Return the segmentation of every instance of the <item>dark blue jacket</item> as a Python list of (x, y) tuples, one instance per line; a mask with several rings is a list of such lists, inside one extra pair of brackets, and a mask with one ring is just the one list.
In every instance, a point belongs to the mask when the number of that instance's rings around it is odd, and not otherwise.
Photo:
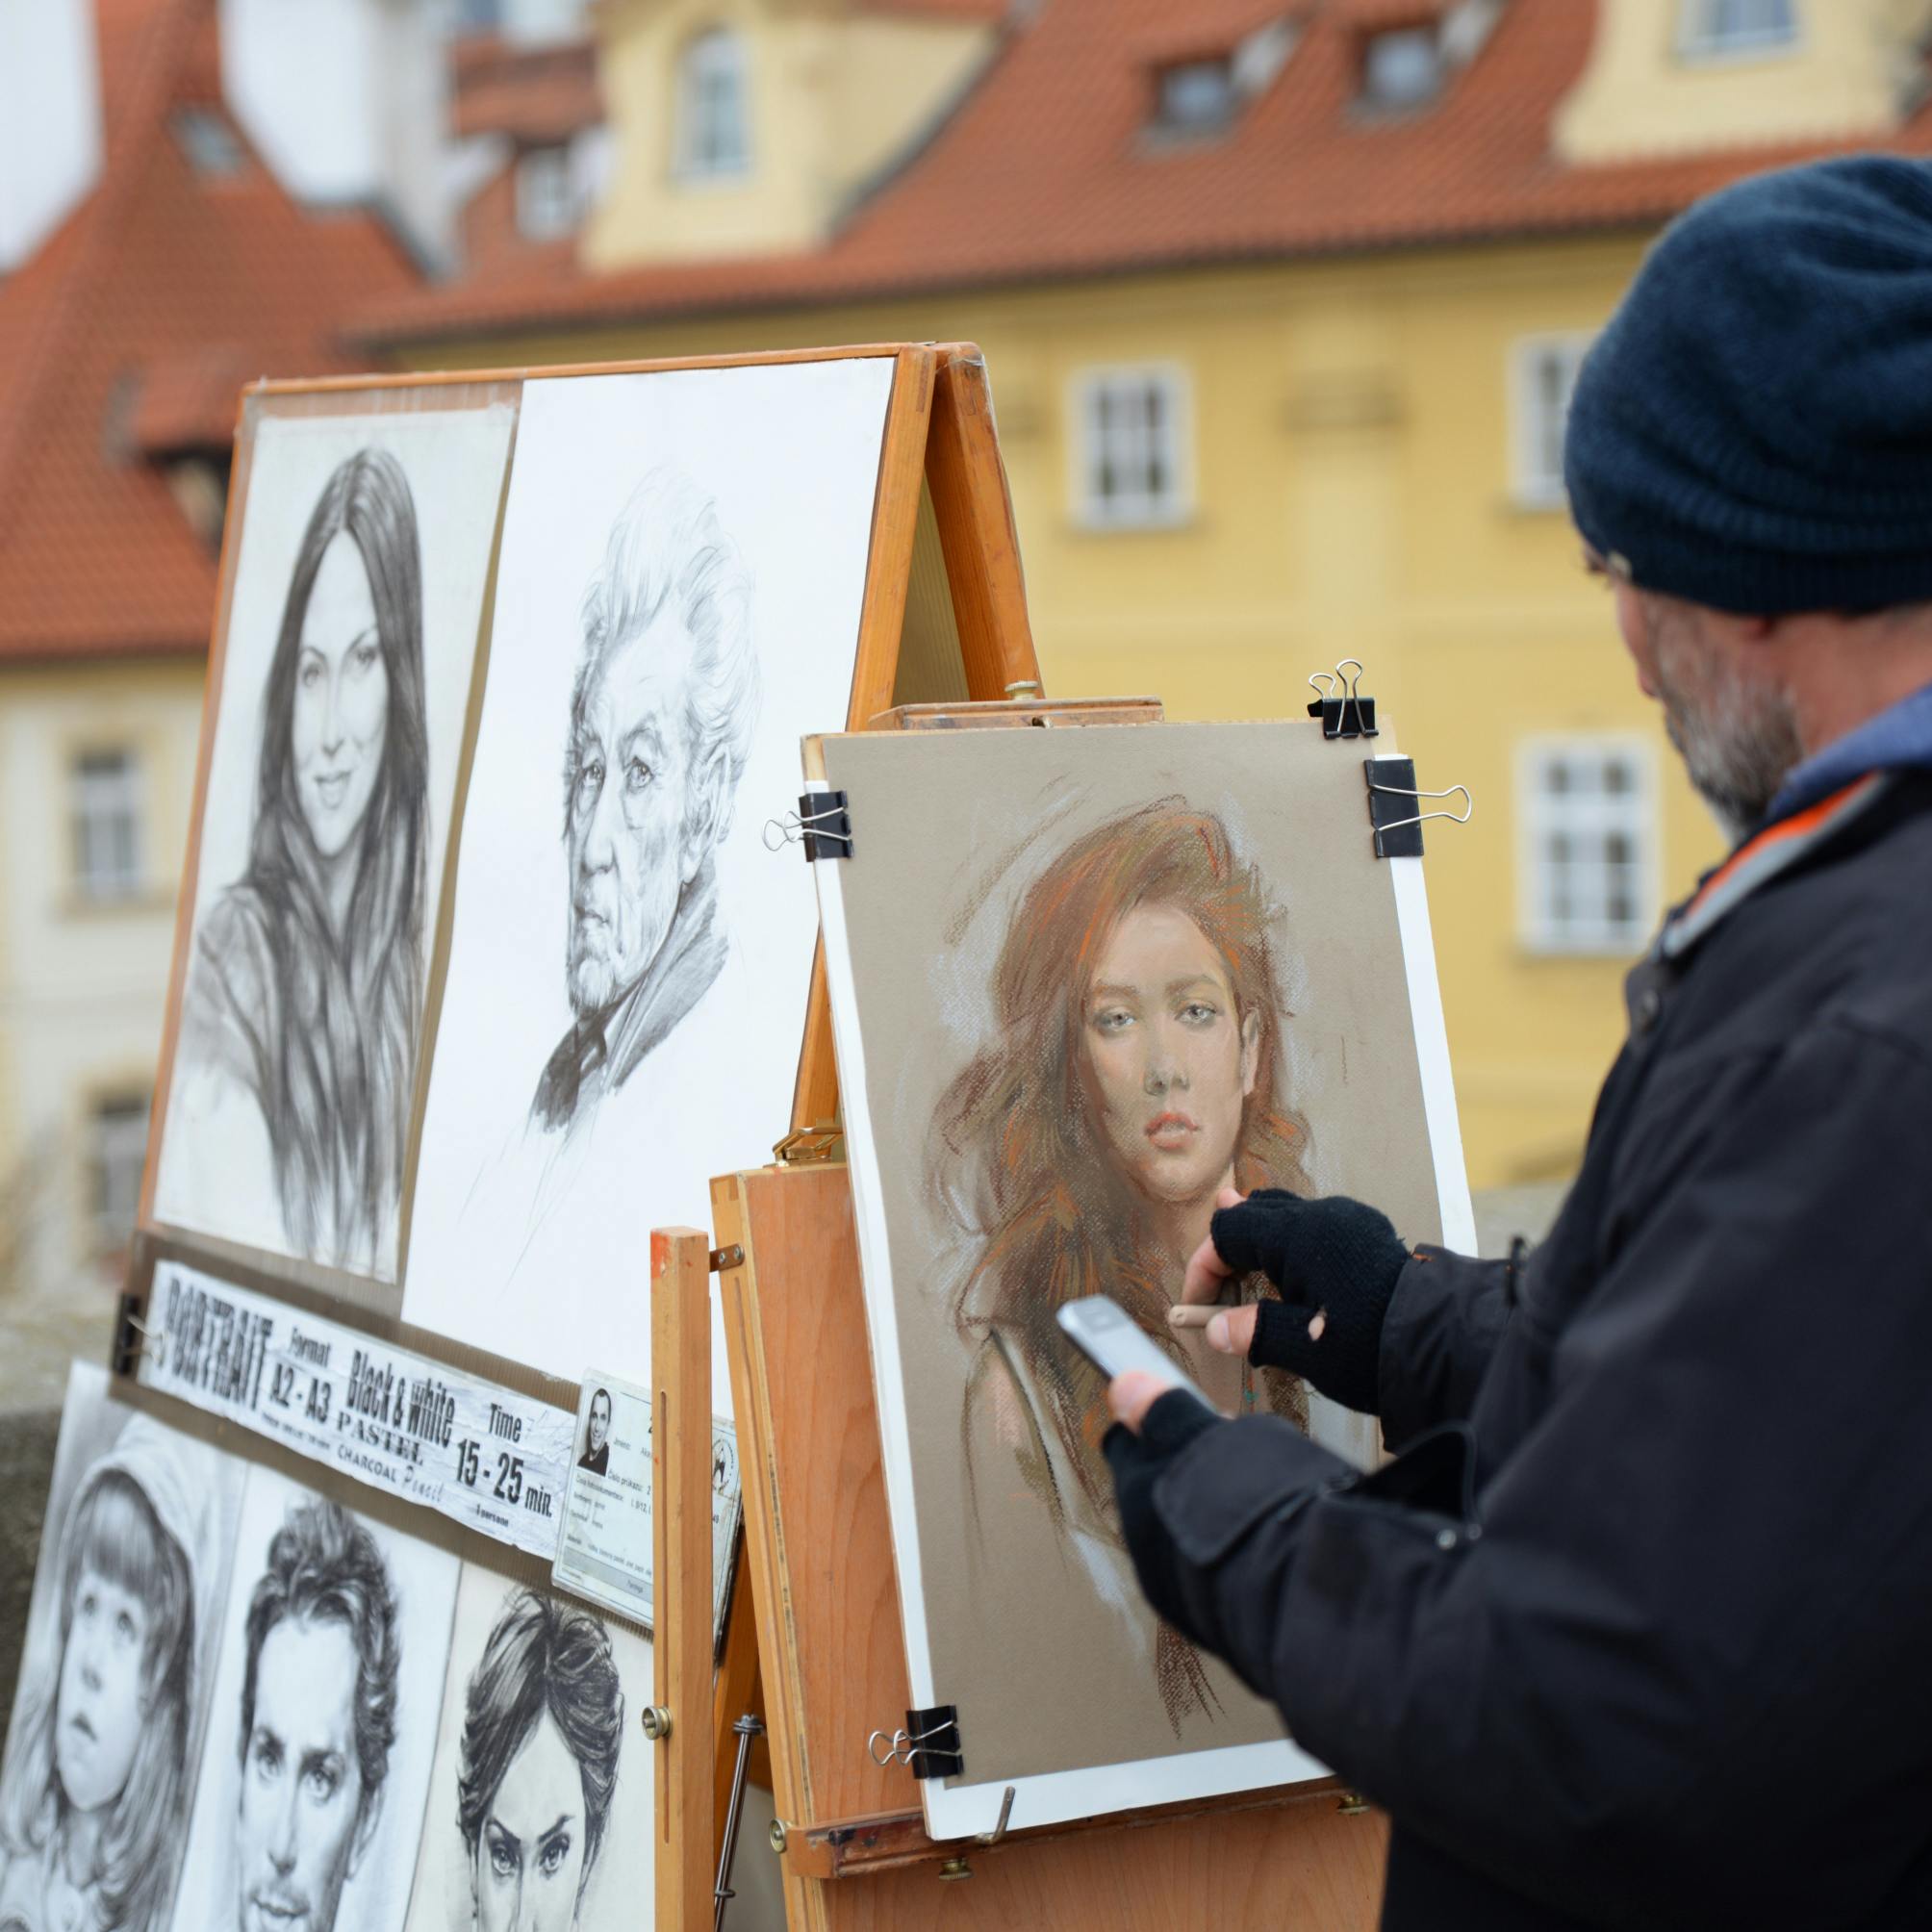
[[(1630, 1037), (1601, 1095), (1581, 1175), (1551, 1235), (1519, 1271), (1426, 1251), (1404, 1269), (1382, 1335), (1378, 1405), (1395, 1462), (1360, 1481), (1282, 1421), (1209, 1423), (1174, 1454), (1152, 1487), (1157, 1607), (1278, 1703), (1295, 1738), (1394, 1817), (1384, 1926), (1878, 1927), (1932, 1925), (1932, 773), (1905, 771), (1840, 813), (1830, 800), (1772, 829), (1725, 906), (1722, 877), (1629, 981)], [(1824, 824), (1799, 859), (1764, 877), (1765, 858)]]

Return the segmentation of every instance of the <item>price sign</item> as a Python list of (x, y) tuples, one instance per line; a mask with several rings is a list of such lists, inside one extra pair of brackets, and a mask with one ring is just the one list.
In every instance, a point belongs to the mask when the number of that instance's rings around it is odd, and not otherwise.
[(556, 1556), (572, 1443), (572, 1415), (566, 1411), (168, 1259), (156, 1267), (138, 1380), (387, 1490), (550, 1562)]

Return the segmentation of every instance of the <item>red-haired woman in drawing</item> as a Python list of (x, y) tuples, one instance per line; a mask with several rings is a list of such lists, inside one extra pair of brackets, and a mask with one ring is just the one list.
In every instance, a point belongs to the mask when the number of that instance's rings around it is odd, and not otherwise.
[[(1161, 1700), (1178, 1734), (1184, 1718), (1217, 1708), (1198, 1653), (1139, 1609), (1097, 1444), (1107, 1424), (1103, 1378), (1068, 1346), (1054, 1319), (1061, 1305), (1093, 1293), (1109, 1293), (1183, 1363), (1223, 1410), (1253, 1407), (1258, 1397), (1246, 1364), (1173, 1335), (1166, 1318), (1224, 1188), (1281, 1187), (1307, 1194), (1308, 1127), (1282, 1097), (1284, 1012), (1270, 940), (1271, 911), (1258, 872), (1238, 857), (1220, 819), (1169, 798), (1111, 819), (1060, 851), (1021, 898), (999, 953), (992, 987), (998, 1035), (951, 1084), (934, 1120), (933, 1175), (954, 1215), (979, 1242), (976, 1260), (952, 1298), (955, 1325), (974, 1351), (962, 1430), (972, 1505), (982, 1520), (988, 1496), (1012, 1491), (1013, 1464), (1078, 1554), (1103, 1598), (1146, 1631)], [(1269, 1377), (1258, 1399), (1306, 1427), (1302, 1385)]]

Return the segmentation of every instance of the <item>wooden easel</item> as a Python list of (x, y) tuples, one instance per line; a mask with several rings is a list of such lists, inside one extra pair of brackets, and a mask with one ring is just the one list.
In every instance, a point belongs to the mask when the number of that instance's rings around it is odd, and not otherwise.
[[(1134, 1927), (1305, 1923), (1338, 1929), (1374, 1922), (1385, 1840), (1384, 1822), (1330, 1782), (949, 1843), (928, 1840), (910, 1771), (873, 1761), (868, 1735), (902, 1723), (909, 1701), (850, 1189), (836, 1123), (837, 1083), (822, 954), (816, 963), (790, 1134), (778, 1164), (713, 1181), (714, 1240), (694, 1230), (662, 1230), (652, 1240), (657, 1704), (671, 1716), (658, 1765), (657, 1924), (690, 1932), (708, 1925), (734, 1720), (762, 1690), (789, 1926), (818, 1932), (902, 1925)], [(1151, 699), (1055, 704), (1043, 700), (982, 362), (968, 344), (900, 352), (932, 359), (926, 407), (902, 384), (889, 416), (849, 726), (920, 729), (1139, 722), (1161, 715)], [(745, 1496), (746, 1546), (722, 1659), (713, 1658), (710, 1617), (709, 1275), (719, 1273)], [(951, 620), (931, 614), (932, 584), (919, 585), (920, 450), (942, 560)], [(926, 593), (918, 635), (901, 636), (909, 581)], [(956, 672), (939, 664), (934, 630), (957, 635)]]

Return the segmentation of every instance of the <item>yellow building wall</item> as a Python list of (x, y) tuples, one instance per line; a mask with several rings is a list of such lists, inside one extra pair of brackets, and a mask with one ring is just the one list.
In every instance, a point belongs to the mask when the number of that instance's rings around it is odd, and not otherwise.
[[(16, 1254), (29, 1288), (62, 1292), (89, 1275), (101, 1259), (90, 1210), (89, 1109), (101, 1098), (146, 1093), (154, 1082), (172, 947), (176, 895), (185, 860), (200, 721), (204, 666), (198, 658), (0, 668), (0, 1197), (18, 1219), (0, 1245)], [(74, 826), (69, 775), (73, 759), (86, 750), (124, 748), (135, 751), (141, 777), (141, 892), (112, 904), (89, 904), (75, 889)]]
[[(1476, 801), (1470, 825), (1429, 826), (1427, 878), (1465, 1142), (1476, 1186), (1563, 1176), (1576, 1164), (1597, 1085), (1621, 1037), (1623, 959), (1539, 956), (1519, 940), (1516, 770), (1521, 744), (1545, 732), (1631, 733), (1652, 748), (1659, 775), (1661, 885), (1677, 898), (1722, 850), (1634, 682), (1607, 599), (1581, 569), (1577, 542), (1562, 509), (1525, 510), (1512, 494), (1509, 399), (1512, 346), (1526, 336), (1593, 329), (1606, 319), (1640, 261), (1640, 242), (1621, 239), (1128, 280), (440, 346), (412, 358), (430, 366), (541, 363), (899, 339), (974, 338), (985, 349), (1027, 570), (1032, 622), (1051, 696), (1153, 691), (1182, 720), (1301, 715), (1309, 673), (1354, 654), (1426, 786), (1467, 783)], [(1076, 516), (1070, 394), (1080, 371), (1114, 362), (1174, 362), (1188, 374), (1194, 427), (1195, 514), (1173, 529), (1097, 532)]]
[(1558, 152), (1571, 164), (1611, 161), (1650, 154), (1760, 144), (1881, 138), (1897, 128), (1903, 107), (1922, 81), (1922, 37), (1932, 14), (1928, 0), (1792, 0), (1798, 32), (1789, 44), (1702, 56), (1684, 42), (1687, 0), (1602, 0), (1591, 62), (1555, 124)]
[[(610, 182), (584, 238), (584, 259), (603, 270), (635, 263), (804, 248), (822, 240), (851, 195), (913, 140), (966, 84), (993, 45), (993, 30), (979, 24), (851, 14), (842, 7), (774, 7), (769, 0), (619, 0), (603, 12), (600, 57), (605, 91), (624, 109), (613, 122), (616, 147)], [(693, 180), (676, 172), (674, 79), (681, 52), (697, 34), (718, 27), (740, 34), (746, 62), (751, 164), (742, 174)]]

